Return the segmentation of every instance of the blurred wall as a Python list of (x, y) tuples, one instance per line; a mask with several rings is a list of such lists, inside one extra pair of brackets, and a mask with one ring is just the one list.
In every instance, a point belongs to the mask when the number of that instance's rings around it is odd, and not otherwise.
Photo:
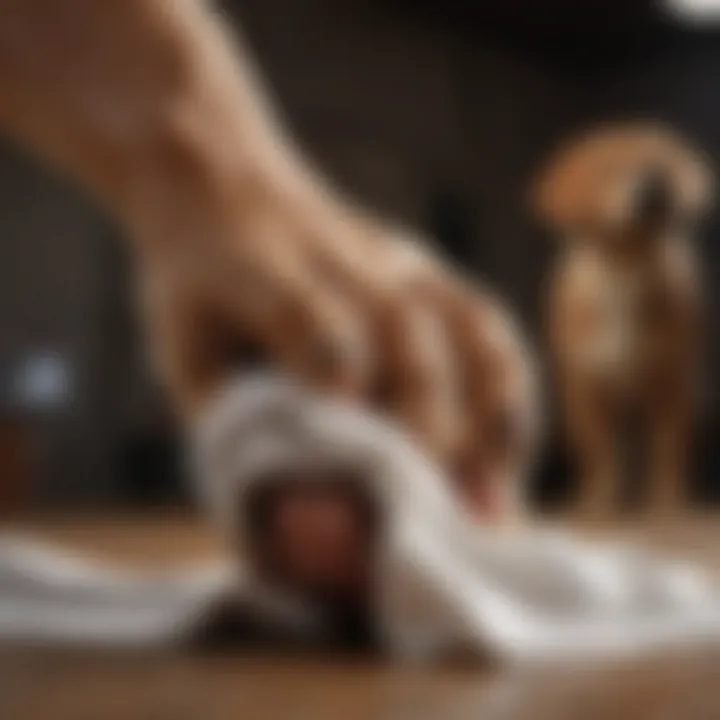
[[(451, 12), (441, 4), (313, 0), (227, 0), (223, 6), (230, 19), (242, 22), (244, 33), (288, 121), (310, 158), (349, 192), (383, 212), (422, 228), (451, 254), (498, 288), (517, 308), (536, 339), (540, 338), (538, 297), (552, 248), (524, 211), (526, 185), (552, 145), (566, 133), (596, 120), (639, 113), (669, 119), (690, 134), (716, 158), (720, 157), (720, 34), (671, 30), (655, 24), (642, 25), (642, 32), (609, 23), (593, 36), (581, 25), (570, 32), (547, 21), (541, 27), (473, 12)], [(5, 410), (14, 404), (8, 390), (26, 358), (38, 352), (59, 352), (68, 362), (75, 401), (35, 414), (38, 442), (44, 447), (43, 494), (71, 500), (127, 498), (134, 476), (153, 443), (165, 437), (158, 424), (148, 421), (158, 402), (144, 368), (136, 328), (131, 318), (129, 269), (111, 224), (77, 191), (7, 147), (0, 152), (0, 367)], [(703, 241), (712, 298), (714, 337), (718, 328), (718, 248), (711, 225)], [(718, 476), (718, 451), (702, 451), (704, 477)]]
[(116, 462), (122, 438), (128, 392), (140, 367), (131, 340), (136, 335), (128, 304), (126, 260), (111, 222), (80, 192), (6, 143), (0, 150), (0, 419), (19, 419), (30, 428), (30, 445), (34, 452), (40, 492), (44, 497), (101, 499), (121, 483)]

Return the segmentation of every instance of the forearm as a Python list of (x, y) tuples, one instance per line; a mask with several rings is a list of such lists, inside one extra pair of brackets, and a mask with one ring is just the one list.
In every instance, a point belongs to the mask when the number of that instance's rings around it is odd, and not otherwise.
[(101, 198), (148, 243), (170, 234), (170, 216), (175, 216), (174, 227), (188, 224), (179, 218), (196, 206), (207, 216), (237, 212), (238, 193), (246, 186), (249, 197), (272, 187), (275, 193), (303, 184), (301, 163), (289, 159), (290, 148), (276, 125), (247, 59), (235, 53), (222, 25), (199, 0), (129, 0), (102, 2), (95, 0), (0, 0), (0, 123), (42, 156), (72, 175)]

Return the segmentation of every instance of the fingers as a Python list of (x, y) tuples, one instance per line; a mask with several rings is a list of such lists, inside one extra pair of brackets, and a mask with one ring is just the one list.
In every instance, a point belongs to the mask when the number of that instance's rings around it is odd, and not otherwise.
[(229, 312), (234, 312), (238, 325), (252, 327), (253, 334), (281, 368), (291, 373), (310, 386), (352, 396), (360, 395), (367, 386), (372, 355), (366, 319), (360, 311), (309, 267), (305, 257), (289, 251), (262, 256), (247, 272), (254, 278), (251, 286), (229, 288), (225, 298)]
[(409, 431), (427, 453), (446, 467), (471, 510), (483, 518), (505, 516), (516, 511), (533, 446), (535, 405), (532, 364), (505, 310), (488, 297), (465, 286), (425, 252), (407, 254), (407, 246), (390, 237), (385, 245), (368, 246), (365, 262), (355, 268), (345, 253), (339, 258), (329, 246), (311, 251), (299, 244), (270, 253), (246, 252), (192, 267), (195, 292), (175, 301), (171, 320), (165, 320), (164, 346), (173, 370), (165, 372), (176, 395), (191, 412), (225, 378), (248, 366), (255, 348), (275, 366), (322, 390), (357, 397), (381, 409)]
[(407, 289), (388, 299), (385, 310), (377, 320), (376, 331), (378, 354), (373, 401), (408, 430), (429, 454), (446, 465), (451, 464), (466, 431), (464, 415), (457, 380), (455, 350), (443, 319), (438, 310), (422, 293), (413, 289)]
[(537, 430), (537, 404), (534, 363), (508, 311), (488, 293), (470, 287), (417, 244), (394, 243), (382, 264), (394, 270), (396, 291), (380, 316), (378, 347), (381, 353), (378, 371), (384, 382), (386, 407), (448, 471), (470, 510), (483, 519), (515, 518), (521, 511), (525, 485), (535, 450)]
[[(184, 287), (167, 287), (153, 281), (151, 287), (146, 287), (144, 295), (152, 360), (157, 375), (169, 393), (172, 400), (182, 416), (187, 419), (192, 418), (202, 406), (205, 400), (213, 394), (227, 376), (230, 351), (225, 339), (230, 337), (200, 295)], [(237, 328), (232, 340), (238, 345)]]
[(488, 295), (465, 287), (459, 280), (439, 274), (428, 289), (446, 321), (449, 342), (456, 350), (458, 382), (462, 388), (463, 408), (469, 429), (456, 456), (454, 476), (469, 508), (480, 517), (499, 519), (517, 515), (521, 508), (524, 490), (535, 449), (537, 430), (537, 402), (533, 362), (506, 310)]
[(435, 271), (435, 259), (415, 241), (389, 229), (365, 225), (362, 245), (363, 257), (353, 256), (347, 246), (328, 248), (321, 254), (323, 271), (336, 279), (336, 290), (344, 295), (365, 319), (373, 349), (372, 374), (366, 397), (373, 406), (388, 414), (409, 432), (429, 454), (446, 464), (451, 462), (467, 430), (456, 369), (455, 347), (448, 333), (442, 310), (425, 288), (425, 284)]
[(272, 254), (255, 253), (220, 257), (216, 254), (199, 257), (191, 267), (174, 266), (169, 273), (154, 268), (148, 273), (151, 283), (145, 288), (160, 371), (183, 414), (192, 416), (222, 382), (262, 361), (289, 373), (307, 385), (345, 395), (361, 395), (368, 382), (370, 349), (363, 317), (351, 304), (310, 272), (301, 258), (278, 250)]

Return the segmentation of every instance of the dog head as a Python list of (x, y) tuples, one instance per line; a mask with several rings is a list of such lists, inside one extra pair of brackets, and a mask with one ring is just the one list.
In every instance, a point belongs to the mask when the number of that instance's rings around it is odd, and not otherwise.
[(710, 202), (713, 183), (708, 163), (703, 156), (672, 131), (661, 126), (637, 122), (602, 127), (563, 146), (546, 167), (533, 191), (533, 204), (538, 214), (554, 232), (571, 241), (588, 243), (607, 251), (633, 249), (669, 235), (688, 232), (698, 221)]

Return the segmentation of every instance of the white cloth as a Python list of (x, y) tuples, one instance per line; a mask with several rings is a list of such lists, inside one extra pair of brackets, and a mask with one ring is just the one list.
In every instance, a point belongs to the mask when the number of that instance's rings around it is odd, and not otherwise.
[[(199, 494), (211, 516), (234, 543), (245, 531), (244, 503), (249, 487), (274, 470), (325, 463), (353, 469), (382, 507), (384, 522), (376, 568), (377, 594), (373, 608), (387, 650), (404, 658), (430, 658), (455, 649), (475, 650), (511, 663), (591, 660), (701, 643), (720, 646), (720, 592), (704, 575), (684, 565), (662, 560), (635, 548), (587, 543), (562, 532), (529, 528), (506, 531), (475, 524), (462, 510), (441, 473), (399, 432), (367, 413), (331, 400), (318, 398), (279, 378), (259, 377), (227, 387), (200, 422), (195, 434)], [(0, 546), (0, 637), (104, 643), (159, 644), (179, 639), (199, 621), (216, 596), (230, 592), (245, 605), (254, 606), (279, 626), (311, 628), (322, 620), (301, 603), (255, 581), (240, 557), (232, 567), (196, 568), (174, 577), (136, 577), (73, 561), (52, 551), (7, 538)]]
[(129, 572), (88, 560), (39, 542), (21, 537), (3, 537), (0, 543), (0, 641), (109, 647), (148, 647), (170, 643), (192, 629), (204, 611), (230, 581), (227, 570), (219, 565), (185, 569), (176, 573), (145, 574)]

